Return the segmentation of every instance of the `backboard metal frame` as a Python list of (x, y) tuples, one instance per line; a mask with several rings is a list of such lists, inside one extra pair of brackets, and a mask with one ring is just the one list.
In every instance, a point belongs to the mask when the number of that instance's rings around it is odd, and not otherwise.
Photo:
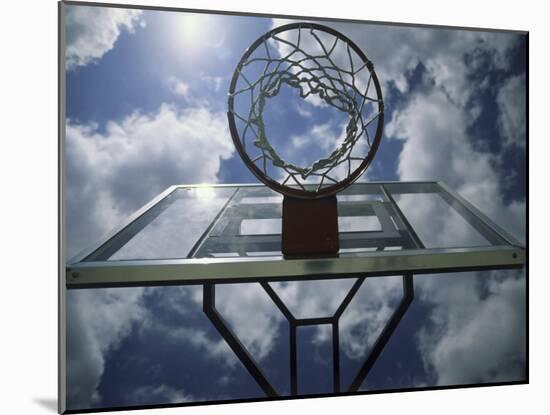
[[(280, 255), (256, 257), (193, 258), (146, 260), (96, 260), (95, 257), (105, 257), (106, 250), (117, 250), (143, 228), (138, 219), (147, 214), (154, 214), (153, 208), (162, 209), (159, 203), (178, 189), (207, 187), (218, 188), (265, 188), (258, 184), (178, 185), (170, 187), (131, 216), (104, 238), (69, 261), (66, 266), (65, 281), (67, 288), (91, 288), (137, 286), (155, 286), (175, 284), (193, 284), (209, 282), (256, 282), (261, 281), (345, 278), (356, 276), (377, 276), (469, 271), (495, 269), (518, 268), (524, 265), (526, 260), (525, 247), (468, 202), (448, 188), (443, 182), (374, 182), (364, 183), (378, 186), (409, 229), (413, 238), (418, 238), (395, 202), (389, 190), (417, 189), (418, 193), (435, 191), (471, 225), (493, 245), (487, 246), (452, 248), (427, 248), (364, 252), (359, 255), (321, 258), (285, 259)], [(210, 226), (201, 239), (210, 231)], [(117, 241), (114, 247), (111, 241)]]

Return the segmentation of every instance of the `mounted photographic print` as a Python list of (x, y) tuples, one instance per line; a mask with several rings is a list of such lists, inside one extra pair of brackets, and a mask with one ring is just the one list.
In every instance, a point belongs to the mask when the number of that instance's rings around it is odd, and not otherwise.
[(65, 413), (365, 394), (381, 392), (527, 383), (527, 76), (528, 32), (399, 24), (116, 5), (63, 2), (59, 3), (61, 200), (59, 412)]

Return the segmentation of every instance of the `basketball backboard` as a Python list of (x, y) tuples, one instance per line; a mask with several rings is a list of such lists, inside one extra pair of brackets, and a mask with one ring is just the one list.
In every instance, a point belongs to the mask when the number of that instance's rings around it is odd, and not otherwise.
[(183, 185), (172, 186), (135, 213), (109, 235), (67, 263), (66, 282), (68, 288), (178, 284), (205, 282), (240, 282), (268, 280), (334, 278), (355, 276), (375, 276), (521, 267), (525, 262), (525, 250), (519, 242), (468, 202), (440, 182), (371, 182), (354, 184), (338, 194), (339, 254), (334, 256), (286, 259), (281, 253), (281, 220), (282, 196), (264, 185), (253, 184)]

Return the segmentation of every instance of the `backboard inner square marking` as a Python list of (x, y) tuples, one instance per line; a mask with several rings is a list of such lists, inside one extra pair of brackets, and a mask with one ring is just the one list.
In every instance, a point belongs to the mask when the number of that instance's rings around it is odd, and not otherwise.
[[(339, 228), (340, 232), (344, 233), (355, 232), (361, 232), (382, 231), (382, 226), (377, 216), (345, 216), (338, 218)], [(267, 219), (243, 219), (240, 226), (240, 235), (276, 235), (281, 233), (281, 219), (277, 218), (271, 218)]]

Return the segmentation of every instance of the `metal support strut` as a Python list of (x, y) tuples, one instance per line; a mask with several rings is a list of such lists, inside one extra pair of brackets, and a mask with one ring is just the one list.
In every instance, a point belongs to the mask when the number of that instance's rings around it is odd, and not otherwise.
[[(339, 323), (340, 318), (367, 277), (360, 277), (355, 282), (332, 317), (308, 318), (296, 319), (268, 282), (264, 281), (259, 283), (287, 320), (289, 324), (290, 376), (290, 392), (293, 397), (298, 394), (297, 371), (297, 326), (330, 324), (332, 328), (333, 374), (333, 393), (341, 393)], [(203, 310), (216, 329), (261, 388), (268, 397), (275, 397), (279, 395), (246, 348), (232, 331), (229, 326), (215, 308), (215, 284), (206, 282), (203, 286)], [(414, 297), (413, 274), (405, 274), (403, 278), (403, 296), (392, 316), (380, 334), (366, 358), (349, 386), (343, 389), (347, 392), (357, 392), (364, 381), (405, 314)]]

